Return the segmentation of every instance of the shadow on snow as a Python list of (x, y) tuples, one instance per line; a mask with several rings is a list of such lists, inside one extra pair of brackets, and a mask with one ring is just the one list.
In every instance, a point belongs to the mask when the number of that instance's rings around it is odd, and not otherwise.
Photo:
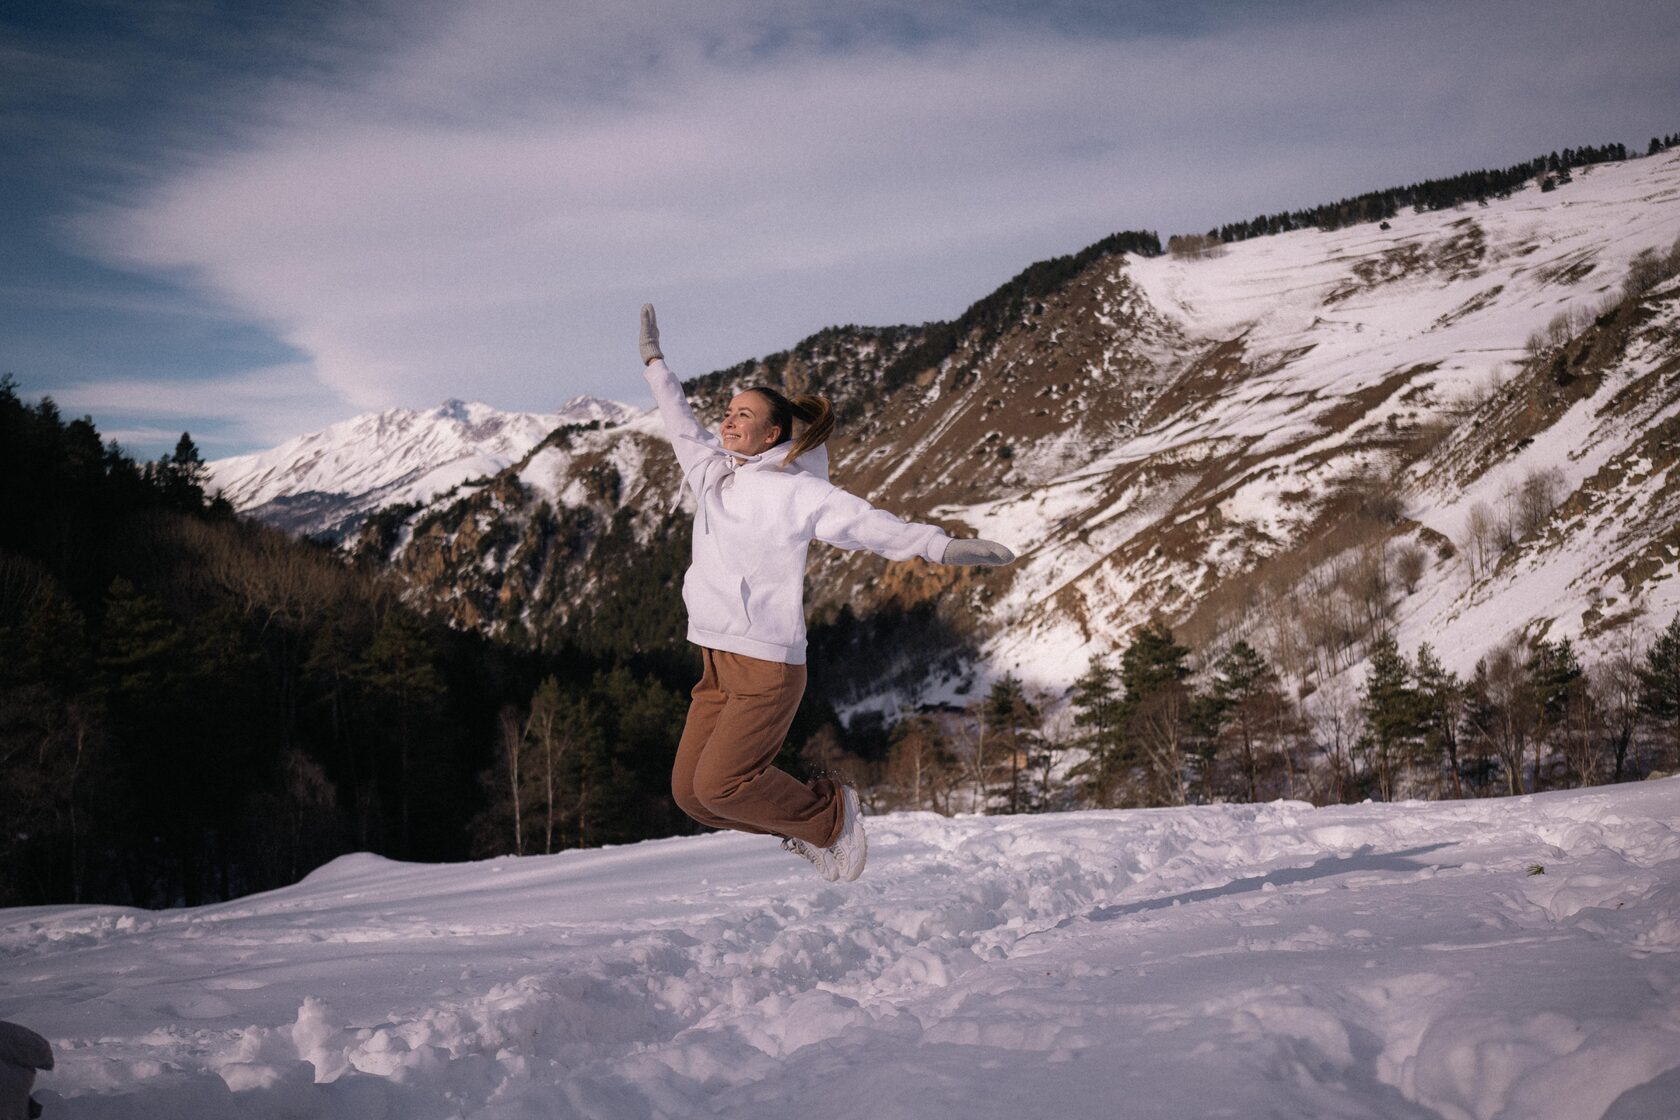
[[(1414, 872), (1438, 866), (1407, 858), (1431, 852), (1450, 846), (1450, 841), (1387, 853), (1373, 853), (1369, 844), (1346, 856), (1327, 856), (1306, 867), (1281, 869), (1257, 876), (1236, 880), (1218, 887), (1204, 888), (1136, 902), (1099, 907), (1083, 916), (1083, 920), (1096, 922), (1109, 921), (1137, 913), (1261, 890), (1268, 884), (1277, 887), (1357, 872)], [(1056, 928), (1064, 928), (1080, 918), (1071, 916), (1059, 922)], [(1449, 870), (1458, 864), (1439, 868)]]

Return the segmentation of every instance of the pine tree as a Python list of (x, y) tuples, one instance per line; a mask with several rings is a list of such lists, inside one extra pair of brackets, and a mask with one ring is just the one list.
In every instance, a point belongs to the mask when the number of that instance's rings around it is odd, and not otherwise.
[(1640, 710), (1659, 730), (1665, 742), (1673, 765), (1680, 765), (1680, 615), (1676, 615), (1648, 649), (1643, 664), (1637, 669), (1640, 686)]
[(205, 504), (204, 484), (208, 477), (208, 469), (189, 433), (183, 432), (173, 452), (160, 458), (150, 471), (150, 477), (168, 505), (179, 510), (193, 512), (201, 510)]
[(1080, 731), (1075, 742), (1086, 750), (1086, 758), (1073, 768), (1071, 776), (1081, 784), (1094, 803), (1101, 808), (1113, 808), (1122, 766), (1122, 744), (1121, 725), (1123, 706), (1116, 671), (1105, 656), (1093, 655), (1084, 674), (1074, 682), (1071, 700), (1075, 712), (1073, 725)]
[[(600, 735), (575, 744), (571, 751), (577, 767), (579, 820), (575, 824), (579, 847), (622, 842), (671, 833), (684, 825), (670, 797), (668, 778), (673, 747), (681, 736), (687, 706), (681, 696), (649, 678), (639, 678), (621, 665), (594, 678), (588, 698), (588, 709)], [(785, 742), (777, 764), (789, 764), (798, 752), (791, 738)]]
[(376, 797), (370, 781), (374, 768), (369, 751), (374, 735), (358, 733), (357, 720), (365, 676), (361, 671), (362, 651), (358, 649), (358, 637), (339, 611), (327, 614), (311, 638), (302, 668), (312, 705), (325, 716), (324, 732), (317, 732), (317, 740), (325, 739), (322, 756), (342, 800), (348, 803), (349, 823), (356, 846), (364, 851), (372, 847), (373, 820), (370, 812)]
[(1238, 640), (1216, 665), (1212, 691), (1228, 738), (1236, 749), (1244, 773), (1247, 801), (1260, 801), (1262, 772), (1267, 763), (1267, 747), (1278, 738), (1287, 704), (1276, 672), (1255, 649), (1243, 640)]
[(24, 559), (0, 554), (0, 765), (6, 780), (0, 783), (0, 864), (8, 870), (0, 879), (0, 905), (26, 904), (46, 897), (81, 901), (87, 875), (90, 840), (102, 823), (99, 818), (110, 758), (104, 747), (104, 707), (89, 681), (90, 655), (85, 618), (49, 573)]
[[(186, 761), (177, 794), (196, 809), (201, 831), (196, 843), (203, 849), (201, 865), (215, 897), (228, 898), (251, 888), (239, 880), (245, 872), (234, 867), (236, 852), (261, 848), (273, 868), (292, 867), (299, 862), (297, 850), (288, 847), (285, 824), (294, 806), (287, 804), (285, 758), (276, 721), (250, 719), (252, 713), (263, 709), (262, 663), (246, 632), (247, 617), (228, 603), (198, 611), (188, 619), (183, 686), (184, 716), (174, 732)], [(229, 736), (227, 730), (245, 725), (241, 734)]]
[(1371, 649), (1364, 693), (1364, 710), (1366, 730), (1362, 745), (1372, 764), (1377, 780), (1380, 800), (1393, 801), (1401, 768), (1413, 751), (1422, 731), (1418, 695), (1412, 681), (1412, 669), (1390, 633), (1383, 632)]
[(1204, 803), (1213, 803), (1219, 795), (1218, 782), (1220, 773), (1219, 760), (1228, 714), (1228, 705), (1214, 691), (1198, 691), (1192, 696), (1187, 717), (1186, 749), (1196, 771), (1199, 795)]
[[(154, 596), (148, 595), (121, 577), (110, 586), (96, 657), (108, 698), (112, 738), (123, 763), (122, 783), (133, 798), (128, 825), (135, 854), (142, 862), (161, 858), (169, 864), (161, 883), (161, 898), (146, 888), (145, 901), (169, 903), (180, 899), (193, 906), (202, 901), (203, 881), (199, 859), (202, 848), (201, 806), (183, 792), (192, 783), (195, 760), (183, 732), (191, 722), (187, 700), (189, 639), (185, 631)], [(151, 852), (153, 838), (162, 836), (164, 852)], [(169, 813), (154, 819), (154, 806), (170, 805)]]
[(1189, 649), (1174, 640), (1171, 629), (1157, 620), (1139, 628), (1121, 657), (1120, 676), (1124, 691), (1122, 723), (1129, 750), (1136, 750), (1151, 772), (1157, 800), (1165, 804), (1180, 805), (1186, 802), (1186, 767), (1185, 750), (1190, 731), (1191, 691), (1187, 683)]
[(1021, 779), (1023, 763), (1029, 764), (1041, 718), (1040, 712), (1027, 698), (1022, 682), (1010, 673), (994, 683), (988, 696), (985, 714), (988, 726), (1009, 756), (1010, 780), (1008, 810), (1011, 815), (1025, 811), (1030, 806)]
[(1583, 701), (1580, 696), (1584, 683), (1584, 673), (1568, 638), (1556, 643), (1540, 639), (1533, 645), (1527, 664), (1527, 674), (1533, 693), (1533, 727), (1530, 733), (1532, 752), (1532, 791), (1537, 792), (1543, 787), (1543, 749), (1566, 722), (1572, 708), (1578, 708)]
[(1428, 643), (1419, 645), (1416, 659), (1415, 678), (1422, 728), (1422, 743), (1425, 755), (1438, 764), (1444, 764), (1452, 796), (1460, 799), (1463, 795), (1459, 746), (1459, 729), (1463, 718), (1465, 686), (1458, 676), (1443, 666)]
[(398, 851), (403, 858), (413, 857), (413, 811), (416, 757), (428, 744), (435, 711), (444, 689), (434, 662), (435, 655), (422, 624), (402, 608), (388, 609), (358, 670), (373, 702), (387, 715), (387, 742), (395, 747), (394, 772), (383, 775), (385, 787), (394, 789), (398, 823)]

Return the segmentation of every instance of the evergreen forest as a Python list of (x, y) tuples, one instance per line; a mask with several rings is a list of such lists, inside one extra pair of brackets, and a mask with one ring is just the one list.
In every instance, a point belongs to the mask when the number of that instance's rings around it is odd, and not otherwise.
[(204, 491), (205, 468), (188, 434), (159, 461), (137, 463), (116, 444), (103, 442), (91, 418), (65, 420), (50, 399), (26, 404), (10, 377), (0, 380), (0, 733), (5, 780), (0, 812), (0, 905), (95, 901), (154, 907), (205, 902), (287, 884), (338, 854), (362, 849), (401, 859), (444, 860), (517, 849), (501, 830), (496, 761), (511, 721), (524, 734), (562, 710), (571, 742), (544, 777), (566, 811), (550, 817), (538, 850), (666, 836), (687, 826), (668, 796), (668, 760), (686, 709), (687, 672), (677, 657), (653, 666), (565, 649), (538, 655), (438, 625), (410, 608), (374, 565), (356, 565), (334, 550), (238, 517)]

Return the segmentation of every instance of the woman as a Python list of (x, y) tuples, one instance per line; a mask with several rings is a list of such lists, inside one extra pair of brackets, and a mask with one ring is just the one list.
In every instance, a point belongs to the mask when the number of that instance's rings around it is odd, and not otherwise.
[[(814, 863), (828, 880), (855, 880), (865, 868), (866, 844), (856, 791), (824, 778), (807, 785), (773, 766), (802, 696), (806, 682), (803, 584), (808, 544), (813, 538), (850, 550), (865, 548), (897, 561), (915, 556), (946, 564), (1003, 564), (1015, 559), (1007, 547), (984, 540), (954, 540), (935, 526), (905, 522), (830, 484), (825, 441), (834, 427), (829, 401), (807, 396), (791, 401), (770, 386), (749, 388), (731, 399), (716, 437), (699, 425), (661, 352), (654, 308), (643, 305), (640, 342), (644, 373), (697, 508), (691, 563), (682, 590), (689, 617), (688, 639), (701, 647), (703, 666), (672, 771), (673, 797), (686, 814), (708, 826), (783, 837), (783, 847)], [(805, 424), (795, 440), (795, 421)]]

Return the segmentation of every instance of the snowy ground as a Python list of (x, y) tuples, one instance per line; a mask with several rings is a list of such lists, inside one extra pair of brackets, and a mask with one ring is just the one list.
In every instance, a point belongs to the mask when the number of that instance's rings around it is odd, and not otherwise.
[(53, 1039), (60, 1065), (39, 1084), (51, 1118), (104, 1117), (729, 1117), (733, 1118), (1098, 1117), (1669, 1118), (1680, 1114), (1680, 778), (1631, 786), (1480, 802), (1313, 808), (1298, 803), (1008, 818), (901, 815), (871, 820), (871, 866), (859, 884), (826, 885), (764, 838), (722, 835), (464, 865), (424, 866), (347, 856), (290, 888), (217, 906), (161, 913), (96, 907), (0, 910), (0, 1013)]

